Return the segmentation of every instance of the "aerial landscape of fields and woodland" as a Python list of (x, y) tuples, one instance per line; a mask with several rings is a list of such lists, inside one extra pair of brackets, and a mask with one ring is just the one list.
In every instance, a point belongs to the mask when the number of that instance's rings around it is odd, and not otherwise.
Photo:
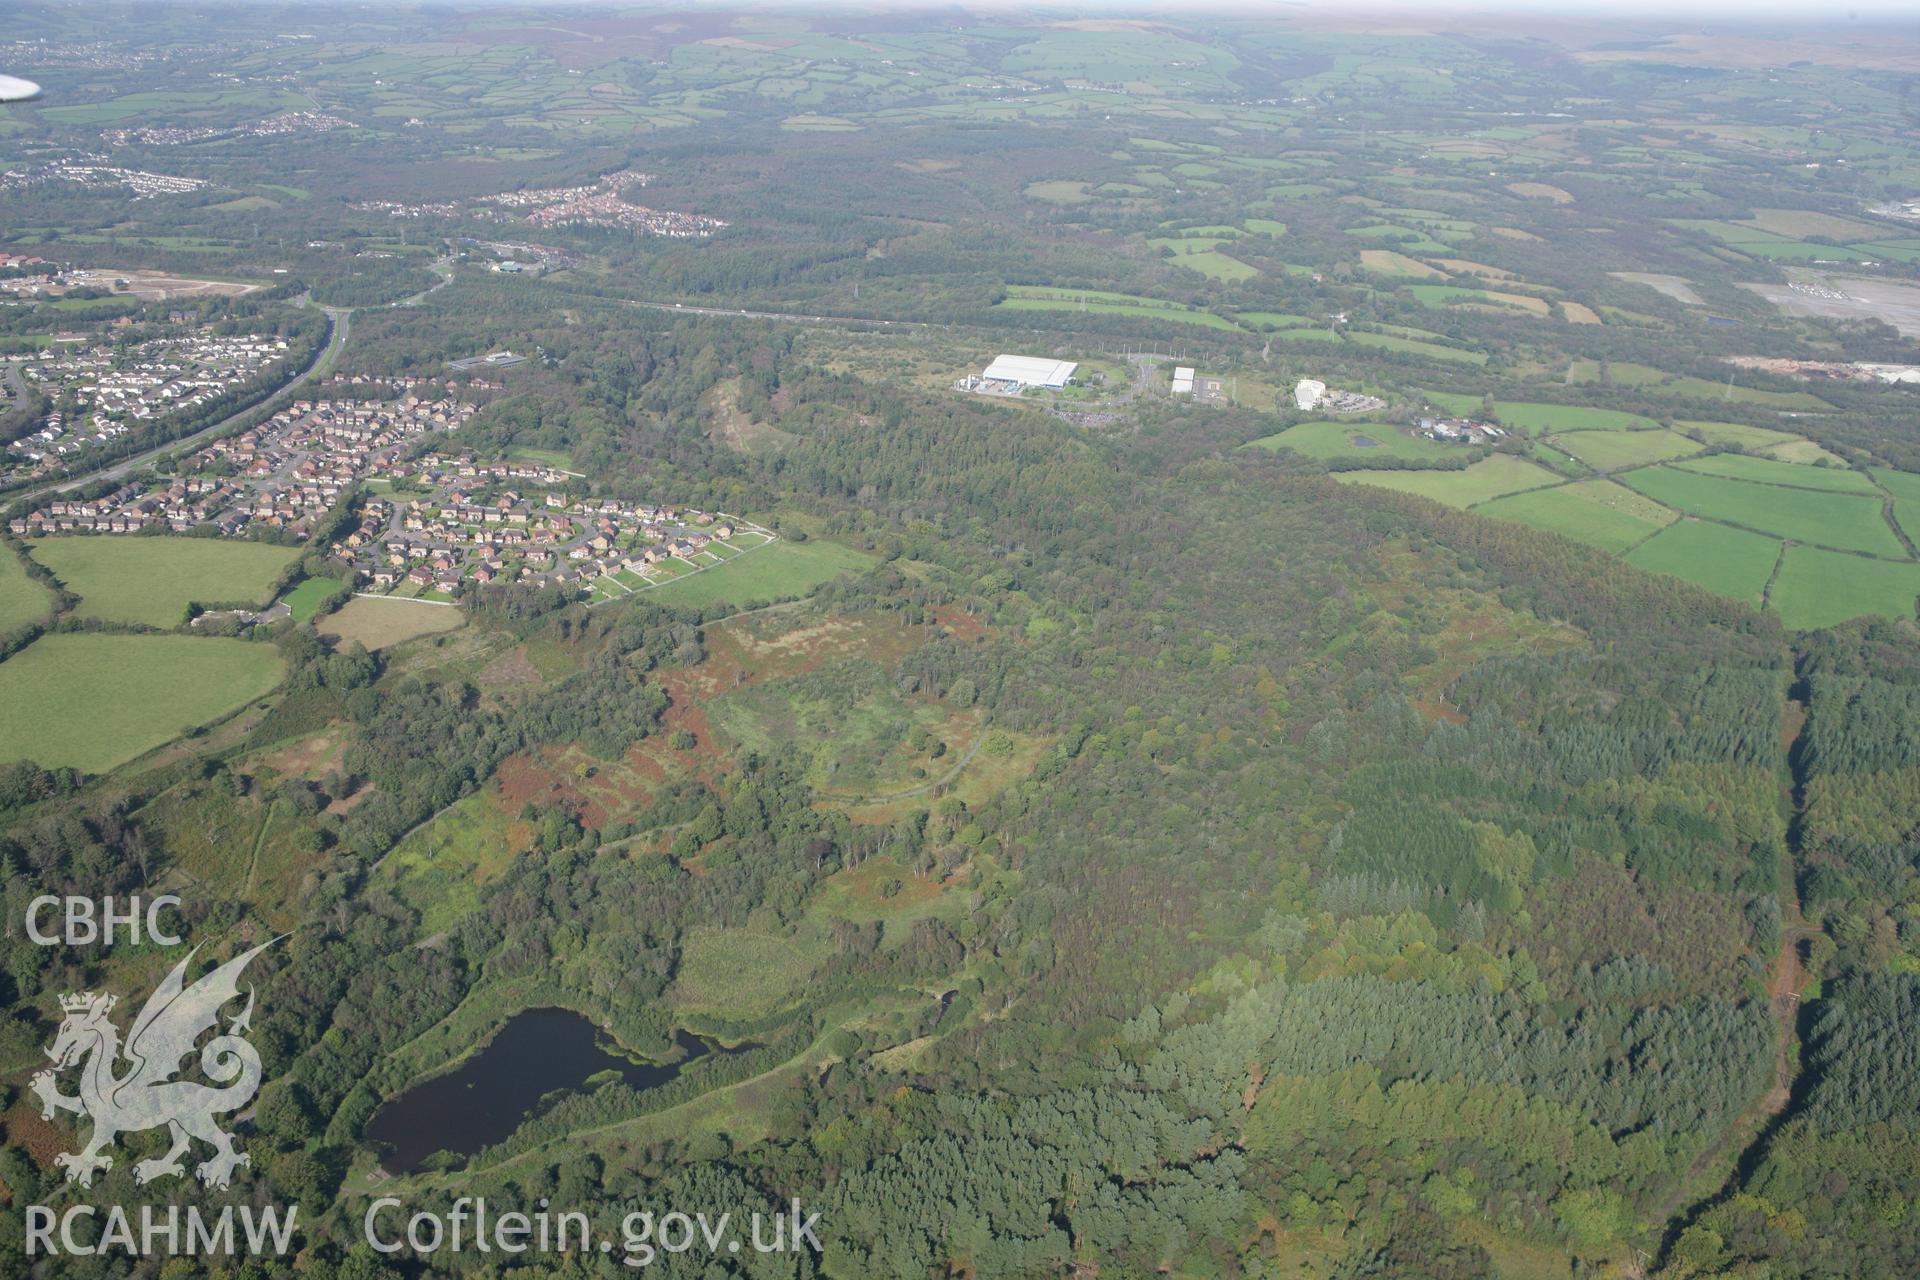
[(1898, 10), (1643, 17), (1286, 5), (1196, 8), (0, 3), (0, 1277), (678, 1276), (1893, 1280), (1920, 1272), (1920, 31)]

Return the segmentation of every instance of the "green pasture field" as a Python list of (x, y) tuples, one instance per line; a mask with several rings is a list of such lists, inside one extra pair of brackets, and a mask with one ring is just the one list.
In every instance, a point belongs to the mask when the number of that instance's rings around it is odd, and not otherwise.
[(1894, 497), (1894, 518), (1910, 539), (1920, 540), (1920, 474), (1881, 468), (1872, 472), (1873, 478)]
[[(1545, 403), (1495, 401), (1495, 411), (1500, 424), (1539, 435), (1588, 430), (1650, 430), (1658, 428), (1658, 423), (1641, 415), (1615, 410)], [(1480, 403), (1478, 398), (1461, 397), (1472, 407), (1453, 411), (1477, 414)]]
[(753, 601), (804, 595), (843, 573), (862, 572), (874, 562), (870, 555), (835, 543), (813, 540), (803, 543), (783, 541), (704, 572), (666, 583), (645, 594), (649, 600), (676, 605), (743, 604)]
[(0, 546), (0, 636), (48, 616), (53, 604), (52, 594), (44, 585), (30, 577), (10, 546)]
[(1879, 498), (1764, 485), (1689, 472), (1674, 466), (1636, 470), (1621, 477), (1629, 486), (1675, 509), (1809, 544), (1905, 559), (1905, 550), (1884, 519)]
[(189, 603), (255, 608), (266, 603), (281, 572), (301, 554), (297, 548), (225, 539), (172, 537), (77, 536), (48, 538), (30, 545), (30, 554), (80, 598), (77, 616), (161, 628), (175, 628), (185, 621)]
[(1916, 598), (1920, 598), (1920, 564), (1890, 562), (1803, 546), (1788, 547), (1768, 602), (1788, 627), (1799, 629), (1823, 628), (1864, 614), (1911, 620), (1915, 617)]
[(1259, 331), (1317, 328), (1324, 322), (1304, 315), (1261, 311), (1236, 313), (1234, 319), (1247, 328)]
[(1717, 594), (1759, 605), (1780, 555), (1781, 544), (1775, 539), (1703, 520), (1681, 519), (1625, 555), (1627, 562), (1648, 571), (1680, 577)]
[(1402, 286), (1425, 307), (1441, 307), (1457, 304), (1469, 304), (1514, 311), (1535, 316), (1546, 316), (1551, 308), (1545, 300), (1527, 295), (1443, 284), (1415, 284)]
[(1592, 545), (1610, 553), (1619, 554), (1652, 536), (1676, 518), (1673, 512), (1610, 480), (1594, 479), (1511, 495), (1473, 507), (1474, 513), (1520, 522)]
[(1731, 385), (1690, 376), (1681, 376), (1648, 388), (1654, 394), (1700, 400), (1728, 402), (1782, 410), (1817, 412), (1832, 409), (1829, 403), (1807, 392), (1779, 392), (1741, 386), (1736, 382)]
[(1379, 224), (1356, 228), (1347, 229), (1345, 234), (1360, 239), (1389, 241), (1394, 250), (1404, 253), (1446, 254), (1451, 251), (1451, 246), (1433, 238), (1421, 231), (1403, 226), (1391, 224)]
[(1660, 462), (1699, 453), (1702, 446), (1676, 433), (1662, 430), (1584, 430), (1546, 438), (1555, 448), (1596, 470), (1611, 470)]
[(62, 633), (43, 636), (0, 664), (0, 760), (29, 759), (47, 768), (70, 766), (89, 772), (102, 772), (224, 715), (269, 691), (281, 680), (285, 669), (276, 648), (268, 644), (207, 637)]
[(1182, 304), (1164, 300), (1098, 291), (1078, 291), (1027, 286), (1008, 286), (1008, 296), (996, 305), (995, 309), (1121, 315), (1141, 317), (1162, 321), (1195, 324), (1217, 329), (1237, 330), (1238, 326), (1220, 316)]
[(1865, 474), (1842, 468), (1820, 467), (1736, 454), (1722, 454), (1676, 464), (1684, 470), (1768, 484), (1856, 494), (1873, 494), (1878, 491), (1873, 481)]
[(283, 597), (282, 601), (288, 605), (295, 621), (307, 622), (312, 620), (322, 600), (339, 589), (342, 584), (336, 578), (307, 578)]
[(1482, 412), (1483, 397), (1479, 395), (1428, 390), (1420, 393), (1433, 407), (1447, 414), (1458, 416), (1477, 416)]
[[(1417, 461), (1440, 460), (1462, 456), (1461, 448), (1431, 441), (1391, 424), (1322, 420), (1299, 423), (1281, 432), (1252, 441), (1244, 447), (1270, 450), (1290, 449), (1309, 457), (1324, 459), (1351, 457), (1390, 458)], [(1375, 441), (1375, 447), (1355, 445), (1355, 436)]]
[(1223, 253), (1213, 252), (1196, 252), (1177, 255), (1172, 261), (1174, 265), (1197, 271), (1211, 279), (1230, 283), (1258, 277), (1261, 273), (1259, 269)]
[[(1655, 367), (1632, 362), (1612, 362), (1607, 375), (1614, 385), (1635, 387), (1659, 396), (1741, 403), (1784, 410), (1823, 410), (1832, 406), (1807, 392), (1776, 392), (1740, 386), (1737, 380), (1711, 380), (1693, 376), (1673, 374)], [(1583, 359), (1572, 362), (1567, 379), (1569, 383), (1597, 383), (1600, 379), (1598, 360)]]
[(1356, 345), (1398, 352), (1446, 362), (1485, 365), (1490, 357), (1485, 353), (1384, 334), (1346, 331), (1345, 340)]
[(1505, 454), (1494, 454), (1461, 470), (1348, 471), (1336, 474), (1335, 479), (1345, 483), (1364, 483), (1424, 496), (1451, 506), (1464, 508), (1502, 496), (1558, 483), (1561, 477), (1535, 464)]
[(1802, 438), (1790, 433), (1737, 423), (1691, 420), (1675, 420), (1675, 429), (1685, 432), (1698, 430), (1708, 444), (1735, 445), (1748, 450), (1760, 450), (1796, 442)]
[(1446, 272), (1393, 250), (1362, 250), (1362, 268), (1372, 273), (1394, 278), (1415, 279), (1446, 279)]

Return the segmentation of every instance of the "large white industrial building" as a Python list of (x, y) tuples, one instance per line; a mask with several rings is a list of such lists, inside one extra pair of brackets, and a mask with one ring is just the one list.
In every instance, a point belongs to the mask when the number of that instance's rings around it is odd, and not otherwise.
[(988, 382), (1005, 382), (1017, 384), (1021, 389), (1036, 387), (1057, 390), (1066, 386), (1077, 368), (1077, 364), (1048, 358), (1001, 354), (983, 371), (982, 380)]

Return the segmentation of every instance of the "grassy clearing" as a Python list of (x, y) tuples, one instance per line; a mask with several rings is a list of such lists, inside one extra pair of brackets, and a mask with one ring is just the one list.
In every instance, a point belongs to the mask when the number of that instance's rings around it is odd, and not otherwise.
[(1089, 193), (1089, 184), (1083, 181), (1059, 180), (1043, 180), (1029, 183), (1022, 191), (1028, 198), (1056, 204), (1074, 204), (1085, 203), (1093, 198)]
[(0, 546), (0, 634), (4, 634), (29, 623), (47, 617), (52, 607), (52, 594), (46, 587), (29, 576), (26, 569), (10, 546)]
[(421, 929), (424, 936), (445, 929), (478, 906), (480, 886), (504, 873), (518, 850), (530, 847), (533, 832), (529, 824), (521, 823), (507, 813), (497, 787), (491, 786), (461, 799), (403, 839), (388, 857), (382, 869), (397, 874), (396, 888), (402, 898), (423, 911)]
[(31, 554), (82, 599), (76, 611), (82, 617), (165, 628), (182, 625), (191, 604), (255, 607), (266, 603), (279, 576), (299, 554), (298, 549), (251, 542), (204, 538), (83, 536), (46, 539), (31, 545)]
[(1690, 472), (1676, 467), (1659, 467), (1630, 472), (1622, 480), (1637, 490), (1675, 509), (1814, 545), (1904, 559), (1905, 550), (1883, 518), (1880, 498), (1763, 485)]
[(736, 1020), (748, 1020), (766, 1016), (785, 1006), (832, 950), (832, 945), (812, 930), (802, 930), (789, 937), (748, 928), (699, 928), (687, 932), (680, 967), (666, 998), (676, 1010), (697, 1015), (703, 1013)]
[(1699, 452), (1701, 445), (1670, 431), (1627, 431), (1593, 430), (1573, 432), (1549, 438), (1555, 448), (1595, 469), (1606, 470), (1643, 465), (1684, 457)]
[(1723, 454), (1678, 464), (1684, 470), (1769, 484), (1818, 489), (1829, 492), (1871, 494), (1877, 491), (1873, 482), (1866, 474), (1846, 469), (1795, 464), (1771, 459), (1732, 454)]
[(863, 571), (873, 563), (871, 555), (834, 543), (815, 540), (803, 543), (783, 541), (707, 571), (670, 582), (647, 594), (649, 599), (665, 604), (692, 605), (724, 604), (743, 605), (753, 601), (804, 595), (841, 574)]
[(67, 633), (44, 636), (0, 665), (0, 760), (30, 759), (46, 767), (70, 766), (100, 773), (220, 717), (272, 689), (283, 676), (283, 663), (272, 645), (202, 637)]
[(1864, 614), (1913, 620), (1916, 601), (1920, 596), (1920, 564), (1884, 562), (1812, 547), (1789, 547), (1768, 601), (1787, 626), (1800, 630), (1826, 627)]
[(1507, 184), (1507, 190), (1525, 199), (1543, 199), (1558, 204), (1572, 204), (1575, 199), (1572, 194), (1559, 187), (1544, 183), (1527, 181)]
[(1251, 442), (1245, 447), (1269, 450), (1290, 449), (1309, 457), (1324, 459), (1358, 456), (1405, 459), (1418, 461), (1437, 460), (1460, 456), (1460, 449), (1415, 436), (1394, 425), (1357, 422), (1313, 421), (1298, 424), (1283, 431)]
[(1674, 513), (1610, 480), (1590, 480), (1503, 497), (1474, 508), (1475, 513), (1520, 522), (1592, 545), (1610, 553), (1619, 554), (1659, 531), (1675, 518)]
[(1452, 506), (1464, 508), (1505, 495), (1556, 483), (1559, 479), (1554, 473), (1525, 460), (1502, 454), (1494, 454), (1462, 470), (1392, 471), (1359, 471), (1339, 473), (1335, 478), (1346, 483), (1363, 483), (1421, 495)]
[(1759, 605), (1780, 553), (1780, 543), (1775, 539), (1703, 521), (1681, 519), (1626, 555), (1627, 562), (1649, 571), (1679, 577), (1721, 595)]
[(467, 617), (460, 608), (395, 598), (355, 597), (339, 610), (325, 619), (320, 628), (322, 635), (334, 637), (341, 648), (357, 642), (371, 651), (387, 648), (422, 636), (452, 631), (462, 626)]

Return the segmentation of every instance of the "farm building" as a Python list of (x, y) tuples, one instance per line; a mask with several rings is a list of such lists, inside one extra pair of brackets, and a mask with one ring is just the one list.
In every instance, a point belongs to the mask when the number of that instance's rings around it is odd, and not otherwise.
[(1053, 360), (1048, 358), (1001, 354), (983, 371), (982, 380), (986, 382), (1002, 382), (1015, 384), (1022, 390), (1035, 387), (1057, 390), (1066, 386), (1077, 368), (1077, 363)]
[(1297, 409), (1308, 412), (1318, 406), (1327, 393), (1326, 383), (1313, 379), (1301, 379), (1294, 388), (1294, 397)]
[(1177, 366), (1174, 370), (1171, 387), (1172, 394), (1179, 395), (1192, 394), (1196, 371), (1193, 367)]

